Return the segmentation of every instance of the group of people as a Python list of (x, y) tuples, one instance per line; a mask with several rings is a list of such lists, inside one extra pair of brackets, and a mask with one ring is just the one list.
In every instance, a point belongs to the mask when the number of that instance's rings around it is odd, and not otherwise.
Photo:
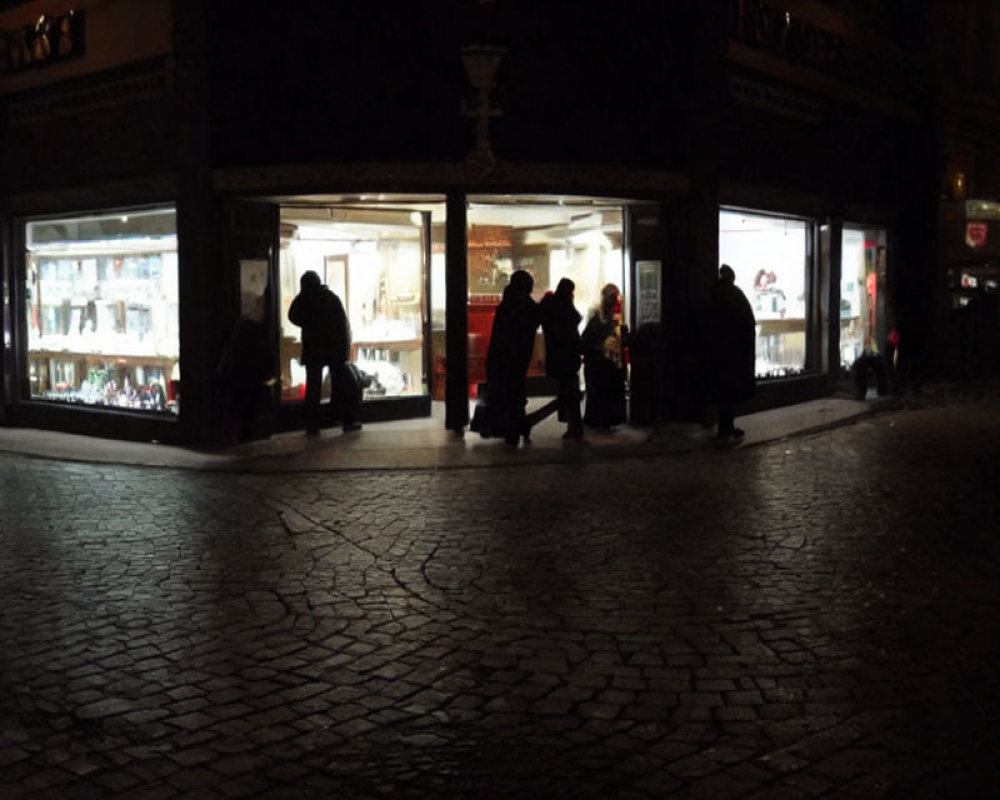
[[(534, 281), (526, 270), (513, 271), (495, 313), (487, 355), (485, 417), (477, 425), (480, 435), (501, 437), (511, 446), (530, 439), (532, 426), (554, 411), (567, 425), (563, 439), (582, 440), (585, 425), (607, 431), (626, 421), (625, 394), (629, 331), (622, 318), (622, 294), (616, 285), (607, 283), (581, 334), (579, 327), (582, 318), (574, 303), (575, 282), (565, 277), (538, 303), (531, 297)], [(321, 425), (320, 399), (324, 368), (329, 369), (334, 396), (338, 394), (344, 432), (359, 430), (360, 384), (350, 365), (351, 330), (342, 301), (310, 270), (300, 278), (300, 291), (287, 311), (289, 320), (302, 329), (301, 361), (306, 371), (305, 415), (307, 435), (318, 435)], [(750, 303), (736, 284), (733, 270), (723, 263), (709, 301), (705, 333), (709, 375), (713, 398), (718, 408), (718, 438), (738, 441), (745, 433), (735, 426), (733, 406), (755, 395), (755, 319)], [(527, 411), (527, 378), (539, 325), (544, 334), (546, 374), (558, 384), (556, 399), (530, 415)], [(247, 376), (246, 362), (267, 363), (254, 355), (263, 349), (263, 325), (247, 323), (238, 329), (222, 363), (231, 362), (223, 372)], [(237, 393), (246, 398), (236, 416), (244, 420), (242, 437), (249, 436), (255, 394), (249, 391)], [(583, 362), (587, 409), (582, 415), (579, 370)], [(254, 371), (250, 377), (257, 391), (269, 382)]]
[[(495, 313), (486, 362), (485, 418), (479, 425), (480, 435), (502, 437), (508, 445), (516, 446), (521, 439), (530, 440), (532, 426), (554, 411), (567, 425), (563, 439), (582, 440), (585, 424), (608, 431), (625, 421), (625, 391), (628, 330), (622, 322), (621, 292), (613, 283), (602, 288), (600, 303), (591, 314), (581, 335), (579, 327), (582, 317), (574, 305), (575, 283), (566, 277), (537, 304), (532, 297), (533, 279), (526, 270), (513, 272)], [(556, 400), (531, 414), (527, 413), (527, 376), (539, 325), (544, 334), (546, 375), (557, 382)], [(586, 394), (586, 412), (582, 415), (579, 374), (582, 361)]]
[[(536, 304), (532, 297), (533, 279), (527, 271), (515, 270), (496, 310), (487, 357), (485, 420), (479, 424), (480, 435), (502, 437), (511, 446), (530, 439), (532, 426), (554, 410), (567, 425), (563, 439), (582, 439), (585, 425), (607, 431), (626, 421), (625, 392), (629, 332), (622, 320), (622, 298), (618, 287), (610, 283), (602, 288), (600, 301), (591, 313), (581, 335), (579, 327), (582, 318), (574, 304), (574, 282), (564, 277), (555, 289)], [(735, 272), (723, 263), (710, 296), (705, 319), (706, 369), (711, 400), (717, 408), (717, 436), (720, 441), (740, 441), (745, 431), (735, 426), (735, 407), (755, 395), (755, 365), (756, 323), (752, 307), (743, 292), (735, 284)], [(546, 375), (557, 380), (557, 397), (553, 402), (528, 415), (526, 381), (539, 324), (544, 334)], [(581, 417), (579, 371), (582, 359), (587, 408)]]

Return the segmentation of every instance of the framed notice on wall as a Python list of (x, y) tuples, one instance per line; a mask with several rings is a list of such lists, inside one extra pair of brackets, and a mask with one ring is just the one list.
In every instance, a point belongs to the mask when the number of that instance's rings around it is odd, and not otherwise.
[(641, 260), (636, 262), (637, 310), (636, 327), (649, 323), (659, 323), (661, 319), (661, 276), (662, 262), (658, 260)]
[(241, 316), (260, 320), (263, 313), (261, 302), (268, 285), (268, 260), (240, 260)]

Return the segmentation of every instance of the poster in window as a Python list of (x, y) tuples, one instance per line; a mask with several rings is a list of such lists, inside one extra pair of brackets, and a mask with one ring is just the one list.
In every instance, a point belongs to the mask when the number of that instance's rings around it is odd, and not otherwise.
[(247, 317), (259, 320), (263, 317), (262, 301), (268, 284), (268, 260), (240, 260), (241, 315)]
[(661, 272), (662, 262), (658, 260), (643, 260), (636, 262), (638, 297), (637, 327), (650, 323), (659, 323), (661, 319)]

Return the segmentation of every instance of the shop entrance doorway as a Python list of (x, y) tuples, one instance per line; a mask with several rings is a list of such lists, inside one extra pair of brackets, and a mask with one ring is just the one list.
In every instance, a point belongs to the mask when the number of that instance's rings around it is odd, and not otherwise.
[[(307, 271), (317, 272), (323, 282), (342, 299), (352, 331), (351, 360), (365, 376), (363, 419), (371, 420), (430, 415), (430, 315), (431, 210), (425, 207), (392, 207), (368, 205), (309, 203), (283, 203), (280, 208), (280, 244), (278, 262), (278, 305), (279, 359), (282, 415), (288, 426), (298, 425), (297, 414), (305, 395), (305, 368), (300, 364), (301, 330), (288, 321), (288, 309), (299, 290), (301, 277)], [(328, 385), (323, 392), (324, 400), (330, 396)]]
[(887, 342), (885, 288), (887, 265), (887, 233), (885, 229), (844, 224), (842, 246), (840, 300), (840, 362), (843, 369), (849, 369), (862, 355), (884, 355)]

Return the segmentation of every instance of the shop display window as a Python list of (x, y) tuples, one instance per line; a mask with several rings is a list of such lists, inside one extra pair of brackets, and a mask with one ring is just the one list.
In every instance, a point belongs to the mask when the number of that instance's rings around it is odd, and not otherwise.
[(178, 412), (179, 396), (178, 268), (175, 214), (171, 207), (68, 218), (31, 221), (25, 224), (25, 316), (27, 332), (27, 367), (30, 398), (141, 411)]
[(750, 301), (755, 315), (757, 332), (756, 373), (758, 378), (781, 378), (800, 374), (805, 370), (807, 347), (807, 292), (811, 247), (812, 224), (804, 220), (722, 210), (719, 221), (719, 262), (729, 264), (735, 272), (737, 285)]
[[(486, 380), (485, 363), (494, 313), (512, 271), (520, 269), (528, 271), (534, 279), (533, 298), (538, 301), (564, 277), (575, 281), (575, 304), (582, 315), (581, 331), (591, 308), (599, 302), (601, 287), (610, 281), (623, 289), (622, 205), (593, 198), (501, 197), (471, 198), (468, 211), (469, 359), (470, 396), (475, 396), (479, 385)], [(539, 330), (528, 373), (529, 377), (544, 375), (544, 338)]]
[(352, 332), (351, 360), (373, 380), (364, 391), (365, 400), (426, 394), (424, 326), (426, 321), (425, 290), (429, 258), (425, 228), (431, 215), (420, 211), (318, 206), (282, 206), (281, 213), (280, 281), (281, 371), (283, 402), (297, 402), (305, 397), (305, 369), (299, 361), (301, 350), (301, 329), (287, 320), (288, 309), (298, 292), (301, 276), (308, 270), (316, 271), (323, 282), (343, 300)]
[(840, 358), (842, 367), (849, 368), (862, 354), (880, 354), (882, 348), (881, 322), (884, 316), (879, 310), (884, 307), (884, 287), (887, 254), (885, 229), (844, 226), (842, 238), (841, 283), (840, 290)]

